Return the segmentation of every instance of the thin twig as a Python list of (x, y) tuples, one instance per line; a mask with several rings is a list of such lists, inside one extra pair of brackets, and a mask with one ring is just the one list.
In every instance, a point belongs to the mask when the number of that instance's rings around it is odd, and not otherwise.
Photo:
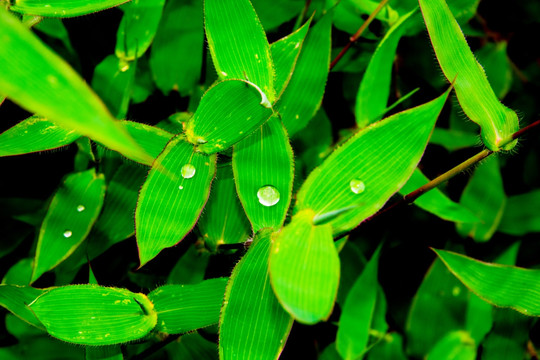
[(334, 59), (329, 66), (331, 71), (335, 66), (346, 53), (349, 49), (360, 37), (377, 15), (384, 7), (388, 2), (388, 0), (382, 0), (374, 11), (370, 15), (367, 19), (358, 30), (352, 37), (350, 37), (349, 41), (346, 45)]

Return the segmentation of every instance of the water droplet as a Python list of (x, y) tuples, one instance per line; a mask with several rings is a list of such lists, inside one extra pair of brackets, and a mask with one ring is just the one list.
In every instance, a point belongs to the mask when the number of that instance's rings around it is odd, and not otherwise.
[(83, 212), (85, 210), (85, 206), (83, 205), (78, 205), (77, 207), (77, 211), (79, 212)]
[(185, 164), (181, 169), (181, 173), (182, 177), (188, 179), (188, 178), (192, 178), (195, 175), (196, 169), (193, 165), (189, 164)]
[(461, 288), (458, 286), (454, 286), (456, 287), (453, 287), (452, 291), (452, 295), (455, 297), (459, 296), (461, 292)]
[(180, 189), (178, 190), (182, 190), (183, 188), (183, 187), (181, 184), (178, 188)]
[(229, 74), (225, 73), (227, 72), (221, 71), (221, 73), (223, 76), (227, 76)]
[(365, 186), (364, 182), (358, 179), (354, 179), (350, 181), (350, 188), (353, 193), (357, 194), (361, 193), (365, 190)]
[(68, 230), (65, 230), (63, 234), (64, 237), (66, 238), (70, 238), (72, 235), (72, 231)]
[(265, 206), (272, 206), (278, 203), (280, 199), (280, 194), (278, 190), (274, 187), (270, 185), (268, 185), (260, 188), (257, 192), (257, 196), (259, 200), (260, 203)]

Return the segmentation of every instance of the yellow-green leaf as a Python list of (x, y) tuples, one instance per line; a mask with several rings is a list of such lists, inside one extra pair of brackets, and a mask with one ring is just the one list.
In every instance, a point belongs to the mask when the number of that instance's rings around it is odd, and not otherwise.
[(51, 0), (47, 1), (39, 0), (18, 0), (11, 3), (9, 9), (12, 11), (24, 14), (35, 15), (47, 17), (72, 17), (84, 15), (96, 12), (117, 6), (129, 0), (103, 0), (99, 1), (77, 0)]

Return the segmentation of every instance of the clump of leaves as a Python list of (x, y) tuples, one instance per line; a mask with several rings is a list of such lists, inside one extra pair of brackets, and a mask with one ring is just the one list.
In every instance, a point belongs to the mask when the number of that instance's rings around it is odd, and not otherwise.
[[(474, 27), (479, 1), (370, 1), (162, 0), (45, 2), (23, 0), (0, 7), (0, 95), (32, 114), (0, 134), (0, 156), (7, 157), (77, 145), (73, 163), (49, 200), (1, 197), (7, 224), (0, 256), (10, 260), (0, 290), (0, 304), (11, 313), (6, 316), (6, 344), (0, 347), (1, 358), (57, 356), (86, 359), (165, 357), (172, 358), (269, 359), (292, 356), (296, 344), (286, 344), (292, 330), (318, 344), (308, 351), (325, 359), (477, 358), (524, 358), (526, 352), (535, 353), (528, 332), (539, 312), (537, 271), (515, 266), (519, 243), (515, 237), (540, 230), (536, 206), (538, 191), (506, 197), (499, 154), (515, 148), (518, 138), (536, 126), (535, 122), (520, 130), (516, 112), (500, 102), (512, 90), (513, 70), (523, 79), (529, 74), (510, 62), (505, 42), (495, 36), (481, 45), (475, 55), (463, 35), (485, 34)], [(119, 14), (122, 10), (113, 52), (96, 65), (89, 85), (76, 70), (78, 54), (61, 19), (100, 11)], [(177, 93), (187, 101), (161, 118), (135, 119), (138, 107), (152, 107), (152, 99)], [(428, 168), (430, 150), (439, 146), (451, 158), (462, 149), (470, 156), (479, 142), (486, 148), (456, 166)], [(409, 275), (412, 292), (396, 290), (389, 278), (400, 278), (391, 262), (397, 257), (402, 263), (419, 261), (421, 277)], [(477, 167), (465, 188), (435, 188), (476, 163)], [(428, 223), (436, 224), (439, 240), (411, 246)], [(444, 248), (426, 257), (394, 253), (407, 246), (413, 249)], [(393, 217), (379, 216), (410, 202), (419, 207)], [(486, 264), (462, 253), (476, 254), (503, 265)], [(307, 325), (321, 328), (326, 337), (308, 335)], [(481, 129), (459, 119), (460, 111)], [(405, 232), (406, 223), (412, 223), (416, 231)], [(439, 66), (448, 82), (435, 75)], [(401, 68), (414, 72), (412, 82)], [(355, 118), (354, 126), (339, 118)], [(446, 107), (453, 93), (457, 101)]]

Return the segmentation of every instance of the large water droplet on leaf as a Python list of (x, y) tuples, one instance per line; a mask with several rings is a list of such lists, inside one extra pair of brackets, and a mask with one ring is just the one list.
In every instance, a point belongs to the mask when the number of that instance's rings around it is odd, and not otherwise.
[(72, 231), (70, 230), (65, 230), (63, 234), (64, 237), (66, 238), (70, 238), (72, 235)]
[(77, 207), (77, 211), (79, 212), (83, 212), (85, 210), (85, 206), (83, 205), (78, 205)]
[(361, 193), (365, 191), (365, 186), (364, 182), (358, 179), (354, 179), (350, 181), (350, 188), (353, 193), (357, 194)]
[(188, 179), (188, 178), (192, 178), (195, 175), (196, 169), (193, 165), (189, 164), (185, 164), (181, 169), (181, 173), (182, 177)]
[(257, 192), (257, 196), (259, 200), (260, 203), (265, 206), (272, 206), (278, 203), (280, 199), (280, 194), (278, 190), (274, 187), (270, 185), (268, 185), (260, 188)]

